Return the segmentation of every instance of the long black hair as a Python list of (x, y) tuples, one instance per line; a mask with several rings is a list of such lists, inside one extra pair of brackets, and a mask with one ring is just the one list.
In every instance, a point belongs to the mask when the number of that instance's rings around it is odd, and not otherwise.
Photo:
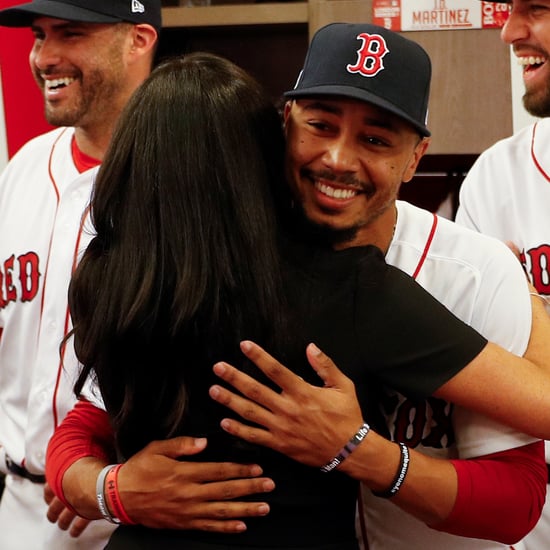
[(69, 301), (74, 325), (75, 349), (83, 368), (74, 390), (79, 394), (88, 376), (96, 376), (107, 409), (112, 419), (119, 450), (127, 456), (152, 440), (170, 436), (183, 428), (190, 389), (218, 359), (242, 361), (237, 345), (244, 337), (281, 349), (286, 319), (279, 250), (280, 206), (289, 200), (283, 174), (284, 139), (279, 113), (259, 84), (248, 74), (227, 60), (211, 54), (197, 53), (163, 62), (134, 94), (118, 122), (108, 151), (96, 178), (90, 213), (97, 233), (84, 254), (71, 283)]

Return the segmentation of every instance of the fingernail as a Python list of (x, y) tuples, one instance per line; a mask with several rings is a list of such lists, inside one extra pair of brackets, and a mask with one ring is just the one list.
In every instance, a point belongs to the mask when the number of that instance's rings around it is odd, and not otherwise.
[(225, 371), (225, 367), (224, 363), (220, 362), (221, 363), (216, 363), (213, 368), (215, 374), (219, 375), (223, 375)]
[(266, 480), (263, 484), (263, 489), (266, 491), (272, 491), (275, 487), (275, 485), (273, 481), (271, 480)]
[(321, 350), (313, 343), (310, 343), (309, 346), (312, 353), (317, 356), (321, 354)]
[(220, 389), (219, 386), (212, 386), (209, 391), (210, 396), (214, 398), (216, 398), (218, 397), (220, 393)]
[(258, 476), (262, 474), (263, 472), (262, 468), (258, 465), (252, 465), (250, 469), (250, 475), (253, 476)]
[(221, 427), (225, 430), (228, 430), (230, 427), (230, 421), (227, 419), (223, 419), (220, 423)]
[(269, 507), (267, 504), (263, 504), (258, 507), (258, 511), (260, 515), (267, 515), (269, 512)]
[(244, 352), (246, 352), (250, 350), (251, 348), (251, 343), (248, 341), (242, 341), (240, 344), (241, 350)]

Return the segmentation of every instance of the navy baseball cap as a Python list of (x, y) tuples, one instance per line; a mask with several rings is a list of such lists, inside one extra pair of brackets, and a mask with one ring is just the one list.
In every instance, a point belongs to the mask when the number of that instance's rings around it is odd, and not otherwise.
[(424, 136), (432, 135), (426, 126), (431, 75), (431, 62), (429, 56), (420, 45), (390, 30), (371, 24), (332, 23), (318, 30), (313, 37), (307, 53), (304, 65), (293, 90), (283, 93), (286, 98), (297, 98), (323, 95), (340, 96), (361, 100), (384, 109), (408, 121)]
[(136, 24), (147, 23), (159, 30), (162, 26), (161, 15), (161, 0), (35, 0), (31, 2), (0, 10), (0, 25), (11, 27), (22, 27), (31, 26), (34, 19), (43, 16), (72, 21), (91, 23), (106, 23), (129, 22)]

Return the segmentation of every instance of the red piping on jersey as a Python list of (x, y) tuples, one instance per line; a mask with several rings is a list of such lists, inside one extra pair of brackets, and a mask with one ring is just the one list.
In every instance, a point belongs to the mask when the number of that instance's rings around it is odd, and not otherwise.
[(534, 124), (532, 132), (531, 147), (531, 156), (536, 167), (546, 180), (550, 182), (550, 176), (547, 174), (538, 161), (535, 155), (534, 148), (535, 137), (536, 129), (538, 122)]
[(54, 188), (57, 198), (57, 202), (59, 203), (60, 196), (58, 188), (53, 175), (52, 168), (53, 154), (55, 149), (58, 142), (66, 131), (66, 129), (59, 134), (52, 146), (48, 162), (48, 172), (49, 176)]
[[(63, 369), (66, 347), (66, 343), (65, 339), (69, 333), (70, 319), (70, 312), (68, 304), (67, 306), (63, 331), (64, 339), (60, 346), (60, 361), (57, 374), (53, 397), (52, 406), (54, 425), (56, 428), (59, 422), (58, 413), (56, 405), (61, 375)], [(78, 172), (82, 173), (87, 170), (100, 164), (100, 161), (83, 153), (79, 148), (73, 135), (71, 143), (71, 152), (74, 164)], [(80, 245), (84, 224), (89, 212), (89, 205), (85, 210), (81, 218), (78, 234), (73, 253), (73, 261), (71, 273), (74, 273), (77, 263), (78, 252)]]
[(412, 276), (413, 279), (416, 279), (424, 263), (428, 253), (430, 247), (433, 241), (438, 221), (438, 218), (436, 214), (433, 214), (433, 221), (431, 230), (425, 245), (425, 247), (417, 266)]
[[(55, 140), (51, 148), (48, 163), (48, 174), (56, 196), (56, 217), (57, 215), (57, 209), (59, 206), (60, 196), (59, 189), (55, 180), (52, 168), (52, 164), (55, 150), (59, 141), (67, 130), (68, 129), (64, 129)], [(41, 306), (40, 313), (41, 319), (44, 309), (44, 304), (47, 280), (47, 275), (49, 267), (49, 262), (53, 237), (53, 233), (51, 234), (48, 250), (48, 259), (44, 276), (44, 283), (42, 289)], [(52, 410), (54, 418), (55, 426), (57, 426), (57, 414), (55, 405), (58, 383), (60, 377), (58, 373), (52, 401)]]
[[(48, 161), (48, 174), (54, 190), (56, 197), (56, 216), (57, 214), (57, 209), (59, 205), (60, 197), (59, 190), (54, 177), (52, 169), (52, 163), (55, 149), (59, 141), (66, 131), (65, 128), (59, 135), (56, 139), (52, 145)], [(41, 316), (43, 311), (44, 305), (45, 290), (46, 286), (48, 266), (46, 266), (46, 270), (42, 292), (41, 307)], [(51, 235), (48, 251), (48, 264), (51, 249), (53, 234)]]
[[(56, 400), (63, 368), (66, 348), (67, 343), (65, 339), (69, 333), (70, 317), (70, 310), (67, 304), (66, 312), (63, 335), (65, 336), (60, 347), (60, 360), (58, 368), (52, 403), (52, 408), (54, 420), (54, 427), (57, 427), (59, 422), (58, 413), (56, 405)], [(82, 215), (79, 227), (78, 235), (73, 253), (73, 265), (72, 263), (71, 273), (74, 273), (77, 265), (77, 258), (84, 226), (87, 216), (88, 216), (90, 207), (88, 206)]]

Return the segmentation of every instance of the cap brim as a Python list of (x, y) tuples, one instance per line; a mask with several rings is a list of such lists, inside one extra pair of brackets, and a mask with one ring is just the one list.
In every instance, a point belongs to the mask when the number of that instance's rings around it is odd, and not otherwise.
[(422, 136), (427, 137), (431, 136), (431, 133), (426, 126), (419, 123), (399, 108), (390, 102), (379, 97), (367, 91), (348, 86), (330, 85), (318, 86), (308, 88), (302, 88), (289, 91), (282, 94), (287, 98), (300, 98), (318, 96), (335, 96), (346, 97), (363, 101), (369, 103), (386, 110), (396, 115), (410, 123)]
[(56, 18), (71, 21), (95, 23), (113, 23), (121, 21), (121, 19), (105, 15), (76, 6), (60, 2), (50, 1), (43, 4), (35, 3), (31, 3), (10, 8), (0, 11), (0, 25), (11, 27), (24, 27), (31, 26), (34, 19), (41, 16)]

